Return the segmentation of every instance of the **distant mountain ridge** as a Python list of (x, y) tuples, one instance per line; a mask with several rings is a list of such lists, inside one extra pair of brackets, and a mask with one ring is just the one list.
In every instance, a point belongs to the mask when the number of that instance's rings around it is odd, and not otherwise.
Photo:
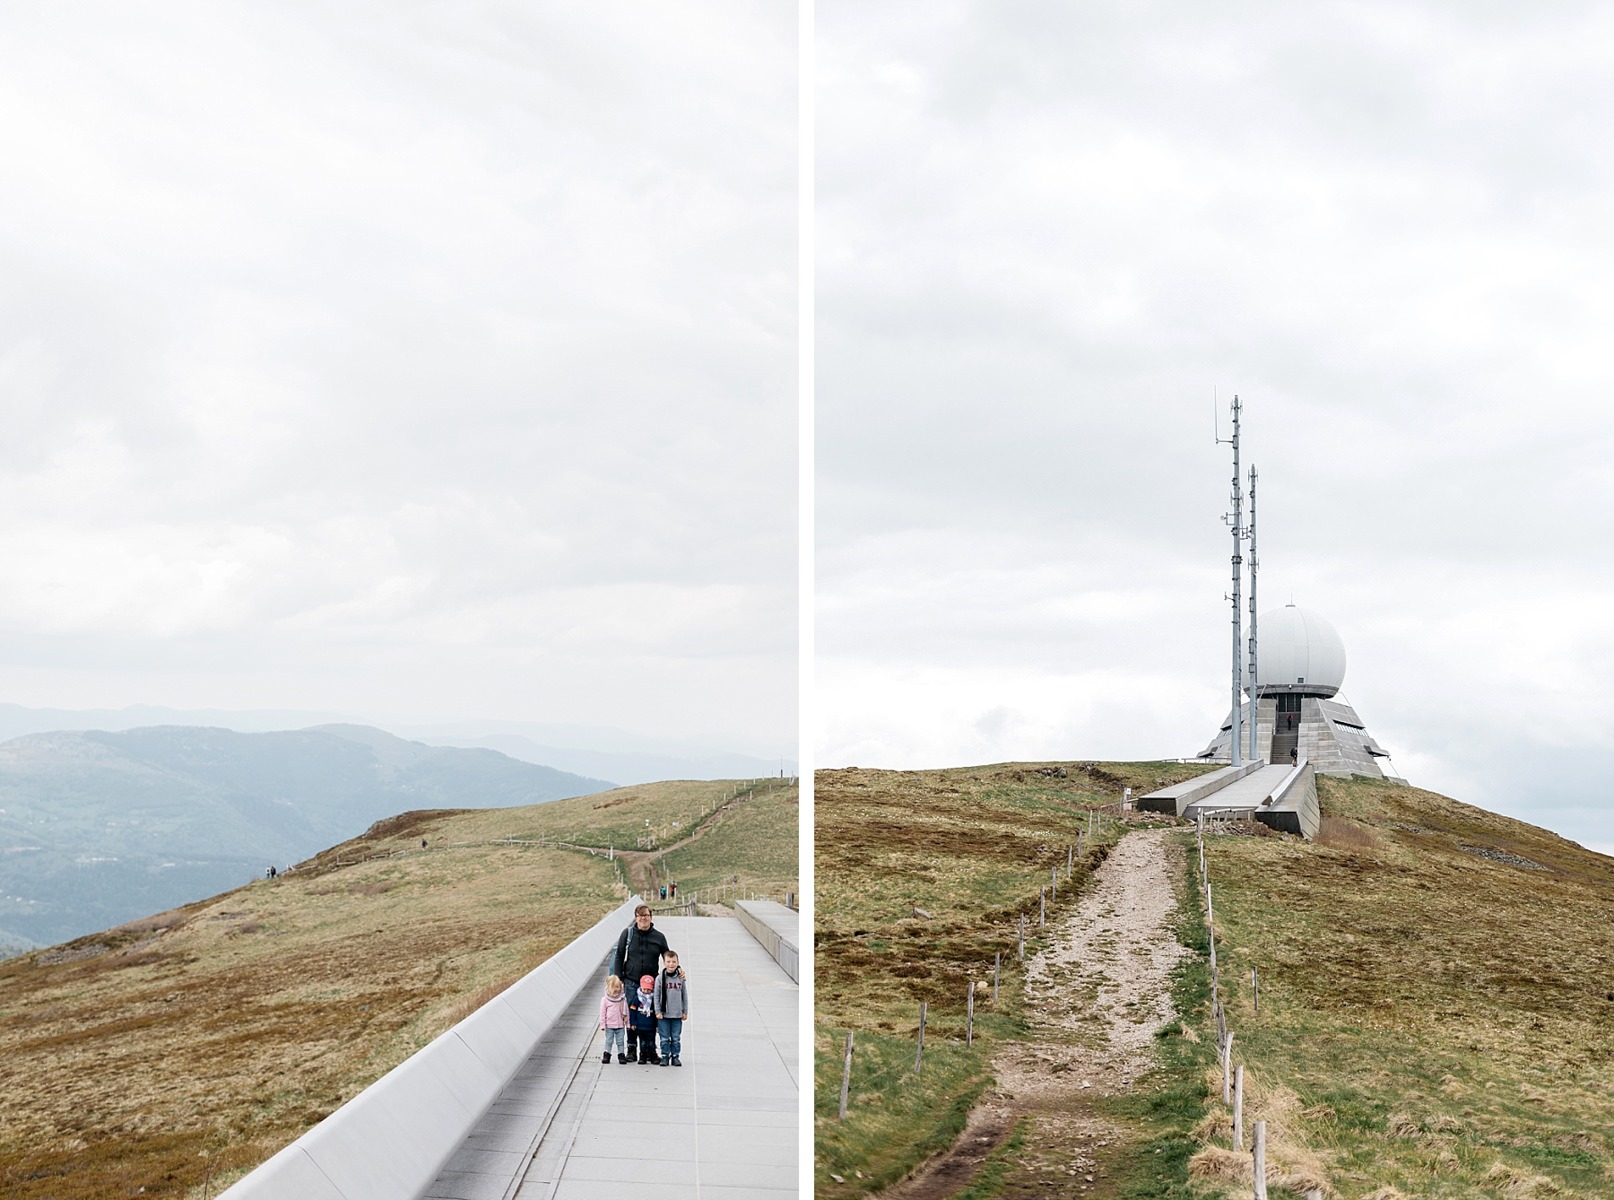
[(383, 729), (396, 736), (433, 745), (494, 749), (528, 762), (625, 785), (676, 779), (720, 779), (753, 778), (797, 773), (795, 756), (771, 757), (727, 748), (748, 741), (720, 735), (681, 738), (649, 735), (612, 727), (515, 721), (464, 719), (433, 721), (315, 711), (182, 709), (140, 704), (119, 709), (45, 709), (0, 702), (0, 742), (28, 733), (80, 730), (119, 731), (165, 725), (220, 727), (245, 732), (297, 730), (335, 725), (359, 725)]
[(0, 744), (0, 952), (58, 942), (236, 886), (276, 865), (281, 868), (356, 835), (381, 818), (416, 809), (511, 807), (608, 790), (611, 783), (512, 758), (493, 750), (429, 746), (365, 726), (336, 724), (300, 730), (252, 733), (198, 726), (158, 726), (126, 730), (33, 733)]
[(587, 774), (605, 774), (623, 786), (679, 779), (739, 779), (775, 777), (782, 771), (793, 776), (797, 766), (793, 760), (766, 760), (749, 755), (712, 751), (702, 753), (648, 750), (597, 750), (549, 745), (518, 734), (496, 733), (474, 738), (427, 734), (433, 744), (494, 750), (521, 760)]

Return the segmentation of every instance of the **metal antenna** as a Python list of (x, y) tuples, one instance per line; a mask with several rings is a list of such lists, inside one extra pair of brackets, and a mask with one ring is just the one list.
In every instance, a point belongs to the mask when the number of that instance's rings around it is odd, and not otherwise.
[(1250, 508), (1249, 529), (1249, 631), (1248, 648), (1249, 670), (1249, 692), (1251, 703), (1249, 730), (1249, 757), (1252, 761), (1258, 758), (1258, 706), (1259, 702), (1257, 660), (1257, 586), (1258, 562), (1256, 532), (1256, 486), (1258, 475), (1253, 464), (1249, 469), (1249, 504)]
[(1245, 532), (1242, 525), (1242, 494), (1239, 457), (1241, 403), (1236, 393), (1231, 405), (1233, 431), (1230, 441), (1233, 454), (1232, 487), (1232, 512), (1222, 518), (1230, 525), (1233, 542), (1231, 564), (1232, 592), (1230, 598), (1232, 605), (1232, 716), (1230, 765), (1241, 765), (1241, 731), (1242, 687), (1241, 672), (1243, 655), (1241, 628), (1242, 543)]

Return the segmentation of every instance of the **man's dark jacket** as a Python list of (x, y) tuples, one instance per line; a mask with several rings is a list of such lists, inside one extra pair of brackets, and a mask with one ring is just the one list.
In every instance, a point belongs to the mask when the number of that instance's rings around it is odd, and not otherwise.
[(659, 957), (669, 950), (665, 936), (652, 925), (642, 933), (634, 922), (620, 936), (611, 961), (611, 972), (623, 980), (625, 987), (636, 988), (642, 975), (656, 976), (660, 969)]

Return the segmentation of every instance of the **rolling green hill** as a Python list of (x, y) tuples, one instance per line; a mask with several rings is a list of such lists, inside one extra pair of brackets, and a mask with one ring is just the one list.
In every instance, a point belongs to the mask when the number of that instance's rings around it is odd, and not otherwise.
[(377, 819), (406, 809), (523, 805), (596, 791), (607, 784), (509, 758), (494, 751), (426, 746), (357, 725), (270, 733), (239, 733), (225, 729), (167, 726), (125, 731), (32, 734), (0, 744), (0, 941), (18, 949), (56, 942), (234, 886), (358, 833)]

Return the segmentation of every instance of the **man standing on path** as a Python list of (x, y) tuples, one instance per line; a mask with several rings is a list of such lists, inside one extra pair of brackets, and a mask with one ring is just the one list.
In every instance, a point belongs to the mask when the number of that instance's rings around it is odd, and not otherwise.
[[(654, 977), (661, 971), (661, 959), (668, 951), (668, 945), (663, 934), (653, 926), (651, 907), (641, 902), (635, 909), (634, 923), (624, 930), (613, 952), (609, 972), (625, 980), (636, 980), (646, 975)], [(634, 1050), (630, 1044), (628, 1061), (634, 1061)]]

